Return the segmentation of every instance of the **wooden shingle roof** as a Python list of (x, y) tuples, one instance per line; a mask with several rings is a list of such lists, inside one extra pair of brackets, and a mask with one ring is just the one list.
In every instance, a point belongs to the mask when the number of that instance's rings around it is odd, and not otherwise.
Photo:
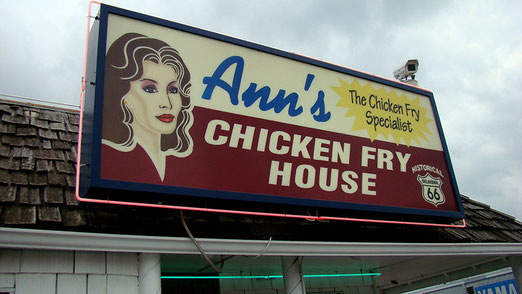
[[(171, 210), (121, 207), (112, 205), (96, 205), (78, 202), (74, 195), (79, 115), (77, 111), (0, 100), (0, 226), (21, 227), (44, 229), (154, 235), (185, 236), (178, 212)], [(412, 226), (366, 224), (350, 222), (311, 222), (304, 220), (291, 220), (269, 217), (256, 217), (190, 212), (186, 217), (200, 237), (213, 237), (263, 239), (271, 236), (289, 240), (296, 239), (332, 241), (349, 241), (469, 242), (501, 242), (522, 243), (522, 224), (510, 216), (489, 207), (466, 196), (461, 196), (468, 226), (462, 229), (454, 228), (431, 228)], [(325, 236), (325, 226), (327, 231), (338, 230), (347, 233)], [(225, 237), (224, 230), (228, 232)]]

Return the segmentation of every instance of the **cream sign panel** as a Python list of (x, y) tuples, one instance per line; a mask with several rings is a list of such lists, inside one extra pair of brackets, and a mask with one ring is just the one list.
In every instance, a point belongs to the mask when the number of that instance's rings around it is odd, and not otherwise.
[(245, 115), (325, 130), (385, 141), (437, 150), (442, 150), (438, 131), (434, 121), (434, 114), (428, 97), (387, 86), (296, 61), (195, 35), (111, 14), (109, 20), (108, 44), (111, 44), (121, 36), (129, 32), (138, 32), (144, 35), (160, 39), (175, 47), (189, 64), (193, 80), (201, 82), (192, 86), (192, 95), (203, 98), (194, 101), (194, 105), (222, 111), (235, 113), (240, 112)]
[(147, 191), (164, 195), (180, 195), (295, 205), (454, 217), (461, 216), (462, 208), (431, 93), (404, 85), (312, 59), (197, 29), (116, 9), (117, 13), (102, 13), (99, 45), (97, 78), (94, 117), (91, 181), (98, 187), (121, 191)]

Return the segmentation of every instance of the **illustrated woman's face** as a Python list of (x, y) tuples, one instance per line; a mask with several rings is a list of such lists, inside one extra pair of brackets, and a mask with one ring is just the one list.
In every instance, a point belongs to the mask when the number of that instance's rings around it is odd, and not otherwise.
[(176, 120), (181, 108), (181, 97), (179, 91), (178, 77), (173, 68), (162, 64), (157, 64), (151, 61), (145, 61), (143, 65), (143, 74), (141, 78), (130, 83), (130, 90), (123, 98), (125, 103), (132, 113), (136, 122), (149, 130), (162, 134), (169, 134), (173, 133), (176, 127)]

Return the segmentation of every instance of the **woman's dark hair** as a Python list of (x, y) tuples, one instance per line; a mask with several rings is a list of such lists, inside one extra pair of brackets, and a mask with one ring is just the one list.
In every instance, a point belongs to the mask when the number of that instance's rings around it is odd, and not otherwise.
[(121, 99), (130, 91), (130, 82), (140, 79), (143, 74), (143, 63), (148, 60), (158, 64), (163, 64), (172, 67), (178, 76), (178, 83), (182, 106), (176, 121), (176, 130), (171, 134), (163, 134), (161, 138), (162, 152), (171, 149), (178, 152), (186, 152), (192, 143), (188, 129), (191, 125), (192, 117), (190, 109), (190, 73), (178, 52), (163, 41), (135, 33), (127, 33), (114, 42), (109, 49), (106, 58), (103, 104), (103, 123), (102, 138), (117, 144), (128, 147), (132, 145), (134, 136), (131, 124), (134, 118), (131, 112)]

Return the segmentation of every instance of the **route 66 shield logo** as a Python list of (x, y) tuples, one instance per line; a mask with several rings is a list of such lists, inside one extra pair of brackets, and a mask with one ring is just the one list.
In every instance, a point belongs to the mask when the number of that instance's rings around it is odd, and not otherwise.
[(445, 197), (442, 191), (441, 187), (443, 183), (439, 177), (432, 177), (428, 172), (423, 176), (417, 175), (417, 181), (421, 184), (422, 188), (422, 193), (424, 200), (436, 206), (445, 202)]

